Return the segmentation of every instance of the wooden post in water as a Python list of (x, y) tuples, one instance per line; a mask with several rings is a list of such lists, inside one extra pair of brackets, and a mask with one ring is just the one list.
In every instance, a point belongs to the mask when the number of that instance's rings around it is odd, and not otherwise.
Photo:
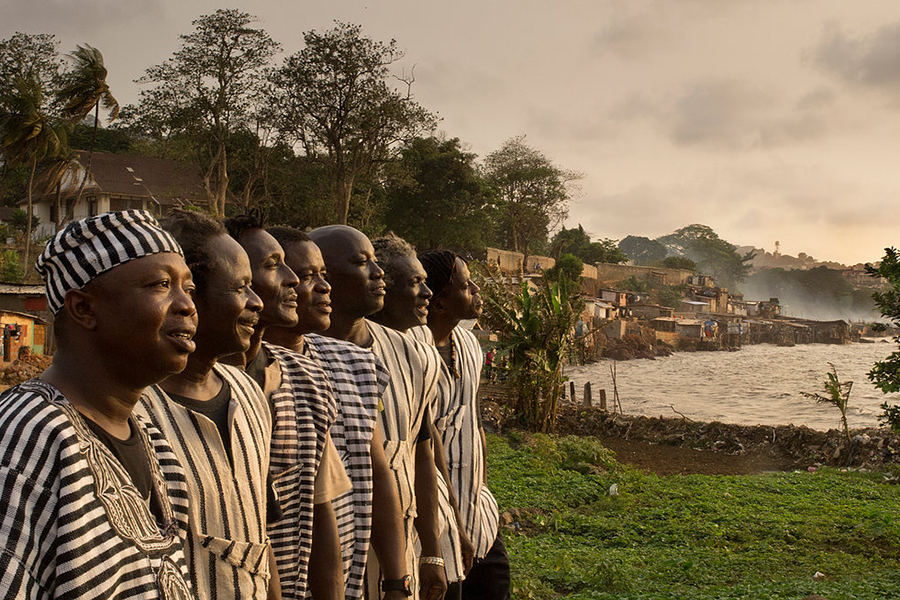
[(573, 381), (569, 381), (570, 393), (571, 402), (576, 403), (575, 385)]
[(600, 389), (599, 391), (600, 409), (603, 411), (607, 411), (607, 404), (606, 389)]
[(592, 406), (592, 402), (591, 383), (587, 381), (584, 385), (583, 400), (583, 404), (586, 406)]

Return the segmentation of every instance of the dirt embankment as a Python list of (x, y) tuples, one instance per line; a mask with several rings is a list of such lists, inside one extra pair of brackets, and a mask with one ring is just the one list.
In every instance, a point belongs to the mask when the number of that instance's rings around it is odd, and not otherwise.
[[(835, 430), (824, 432), (801, 426), (745, 426), (715, 422), (706, 423), (683, 418), (665, 418), (615, 414), (595, 408), (565, 404), (560, 409), (557, 424), (558, 434), (592, 435), (616, 453), (619, 461), (660, 475), (677, 474), (747, 474), (780, 470), (813, 469), (820, 466), (859, 468), (880, 468), (893, 463), (900, 463), (900, 438), (886, 427), (851, 430), (851, 444), (847, 444), (842, 432)], [(508, 412), (492, 401), (483, 404), (485, 425), (498, 430), (512, 425)]]
[(614, 414), (594, 408), (565, 405), (560, 412), (558, 426), (560, 432), (594, 436), (607, 441), (612, 450), (617, 445), (627, 454), (635, 450), (622, 442), (637, 442), (643, 446), (647, 454), (656, 454), (656, 450), (646, 450), (647, 445), (656, 446), (661, 453), (661, 460), (675, 448), (691, 450), (696, 462), (729, 465), (739, 472), (806, 468), (824, 465), (840, 467), (880, 467), (887, 463), (900, 462), (900, 438), (886, 427), (851, 430), (851, 441), (849, 445), (840, 430), (822, 432), (803, 426), (745, 426), (715, 422), (705, 423), (683, 418), (665, 418)]

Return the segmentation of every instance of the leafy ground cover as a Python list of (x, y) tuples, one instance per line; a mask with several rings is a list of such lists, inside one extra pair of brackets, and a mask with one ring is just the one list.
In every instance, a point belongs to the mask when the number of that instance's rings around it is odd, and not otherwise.
[(817, 593), (831, 600), (900, 598), (900, 520), (897, 516), (900, 490), (885, 473), (832, 469), (733, 476), (717, 475), (676, 475), (660, 477), (622, 465), (594, 437), (556, 437), (512, 433), (504, 437), (488, 435), (488, 480), (501, 508), (505, 539), (512, 559), (514, 598), (721, 599), (798, 598)]

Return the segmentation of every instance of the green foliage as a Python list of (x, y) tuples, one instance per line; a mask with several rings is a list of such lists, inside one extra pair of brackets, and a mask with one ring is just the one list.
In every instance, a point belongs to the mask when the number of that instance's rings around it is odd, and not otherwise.
[(509, 358), (510, 385), (515, 391), (514, 411), (525, 427), (547, 433), (555, 428), (558, 402), (561, 396), (563, 380), (563, 368), (575, 324), (583, 307), (583, 299), (570, 295), (569, 289), (572, 284), (563, 277), (557, 282), (543, 277), (540, 287), (532, 294), (527, 281), (523, 281), (517, 293), (512, 291), (503, 283), (499, 273), (491, 273), (489, 278), (482, 277), (481, 288), (485, 303), (484, 319), (499, 336), (498, 350)]
[(14, 250), (8, 249), (3, 251), (0, 263), (0, 281), (8, 283), (19, 283), (24, 282), (25, 272), (21, 264), (19, 254)]
[(578, 229), (567, 229), (563, 227), (553, 238), (550, 243), (552, 257), (557, 258), (566, 253), (571, 254), (579, 258), (585, 263), (592, 265), (596, 263), (611, 263), (615, 264), (627, 262), (628, 258), (624, 252), (617, 246), (615, 240), (605, 239), (592, 242), (590, 237), (579, 223)]
[[(8, 98), (16, 93), (15, 83), (18, 79), (39, 81), (41, 96), (40, 110), (48, 114), (54, 114), (53, 102), (59, 85), (62, 63), (58, 53), (58, 42), (53, 34), (29, 34), (17, 32), (10, 37), (0, 41), (0, 98)], [(0, 114), (9, 111), (11, 107), (0, 99)]]
[[(900, 255), (895, 248), (885, 248), (885, 254), (879, 266), (865, 265), (870, 275), (887, 279), (889, 287), (882, 292), (873, 293), (873, 298), (883, 316), (900, 326)], [(885, 393), (895, 393), (900, 391), (900, 350), (894, 352), (883, 360), (876, 362), (867, 375), (876, 387)], [(900, 432), (900, 407), (885, 402), (882, 406), (883, 412), (882, 419), (890, 425), (894, 431)], [(900, 345), (900, 335), (893, 340)]]
[(831, 404), (840, 410), (841, 418), (841, 424), (847, 443), (850, 444), (850, 435), (846, 416), (849, 399), (853, 384), (853, 382), (841, 382), (838, 375), (834, 364), (830, 363), (831, 371), (827, 375), (828, 379), (822, 384), (827, 395), (821, 395), (817, 393), (800, 392), (805, 397), (814, 399), (819, 403)]
[(900, 435), (900, 406), (884, 402), (880, 406), (883, 412), (879, 417), (879, 423), (889, 426), (894, 433)]
[(655, 262), (665, 259), (668, 251), (666, 247), (658, 241), (650, 239), (646, 237), (629, 235), (620, 241), (618, 246), (635, 265), (649, 265)]
[(464, 152), (459, 138), (444, 140), (434, 137), (417, 137), (403, 146), (399, 160), (389, 165), (385, 171), (386, 178), (384, 224), (386, 229), (402, 233), (405, 239), (420, 249), (447, 248), (481, 250), (493, 236), (493, 224), (496, 219), (496, 194), (479, 173), (475, 163), (475, 154)]
[(539, 242), (546, 239), (549, 231), (562, 222), (568, 214), (568, 200), (571, 194), (573, 184), (584, 176), (577, 173), (560, 168), (541, 152), (526, 145), (523, 135), (506, 141), (500, 148), (486, 157), (484, 163), (485, 174), (489, 182), (497, 188), (499, 195), (500, 242), (502, 247), (529, 255), (534, 253), (534, 249)]
[(651, 285), (647, 280), (642, 279), (632, 276), (627, 279), (619, 282), (616, 287), (620, 289), (640, 293), (645, 293), (649, 294), (652, 290)]
[(675, 308), (680, 308), (687, 286), (685, 285), (680, 285), (672, 286), (664, 285), (656, 290), (656, 300), (660, 305)]
[[(24, 261), (28, 262), (30, 254), (33, 211), (33, 195), (35, 176), (38, 164), (45, 160), (58, 162), (68, 159), (68, 148), (66, 143), (65, 128), (47, 109), (44, 100), (43, 84), (33, 71), (30, 75), (17, 77), (13, 82), (13, 86), (0, 99), (0, 107), (8, 109), (8, 113), (0, 114), (0, 151), (4, 164), (12, 166), (26, 166), (29, 170), (27, 189), (27, 217), (25, 242)], [(30, 267), (30, 263), (23, 266), (26, 273)]]
[(635, 276), (632, 276), (627, 279), (619, 282), (615, 285), (618, 289), (625, 290), (647, 295), (650, 302), (657, 303), (663, 306), (674, 308), (680, 307), (682, 300), (687, 289), (687, 285), (666, 285), (655, 280), (651, 281), (639, 278)]
[(571, 254), (563, 254), (556, 262), (554, 267), (550, 268), (545, 271), (545, 276), (553, 281), (557, 281), (562, 277), (575, 284), (581, 281), (581, 275), (583, 271), (583, 264), (581, 259)]
[[(502, 511), (514, 511), (521, 529), (502, 532), (511, 557), (516, 598), (550, 599), (557, 597), (638, 600), (661, 599), (740, 600), (763, 598), (799, 598), (815, 593), (834, 598), (881, 600), (900, 596), (900, 575), (895, 567), (900, 555), (900, 518), (895, 514), (900, 488), (884, 484), (880, 473), (847, 473), (831, 469), (746, 476), (658, 476), (643, 474), (627, 467), (573, 470), (563, 465), (571, 458), (559, 450), (564, 438), (549, 437), (535, 446), (528, 440), (514, 448), (503, 438), (488, 434), (488, 481)], [(811, 579), (816, 571), (826, 573), (823, 582)], [(618, 495), (609, 495), (610, 485), (618, 485)], [(554, 453), (543, 450), (552, 444)], [(597, 441), (585, 438), (592, 447)]]
[(696, 271), (697, 267), (696, 263), (692, 260), (686, 257), (678, 256), (674, 256), (666, 258), (659, 263), (661, 267), (672, 269), (681, 269), (685, 270)]
[[(28, 224), (28, 211), (21, 209), (16, 209), (12, 211), (10, 218), (10, 225), (18, 232), (24, 235), (27, 230)], [(32, 231), (40, 223), (40, 219), (36, 216), (32, 216)]]

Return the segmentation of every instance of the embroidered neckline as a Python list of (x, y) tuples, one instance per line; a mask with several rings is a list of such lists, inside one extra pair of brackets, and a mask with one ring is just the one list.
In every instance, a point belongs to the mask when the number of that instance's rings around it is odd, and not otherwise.
[(164, 522), (158, 524), (143, 497), (131, 481), (125, 469), (109, 448), (94, 435), (77, 410), (53, 385), (34, 379), (30, 386), (65, 413), (76, 432), (80, 450), (92, 472), (96, 495), (108, 516), (110, 524), (120, 537), (133, 541), (144, 553), (152, 553), (168, 549), (177, 542), (175, 517), (168, 493), (168, 487), (158, 462), (152, 458), (155, 454), (147, 433), (135, 420), (134, 416), (129, 417), (147, 456), (153, 483), (159, 498)]

